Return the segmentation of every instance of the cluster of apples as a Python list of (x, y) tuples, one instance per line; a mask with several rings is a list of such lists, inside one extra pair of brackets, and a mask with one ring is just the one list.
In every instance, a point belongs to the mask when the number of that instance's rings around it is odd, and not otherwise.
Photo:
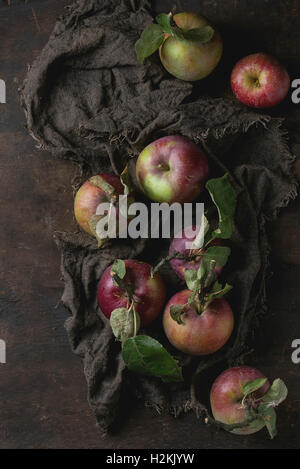
[[(206, 273), (205, 284), (199, 281), (203, 267), (205, 254), (210, 249), (225, 248), (224, 241), (215, 236), (201, 249), (186, 249), (186, 229), (182, 236), (174, 238), (170, 244), (169, 257), (171, 266), (177, 275), (187, 283), (188, 288), (178, 292), (166, 304), (166, 287), (160, 274), (148, 263), (130, 259), (123, 260), (121, 265), (122, 275), (116, 275), (115, 266), (109, 266), (102, 275), (98, 287), (98, 304), (103, 314), (110, 319), (112, 327), (126, 332), (127, 337), (136, 335), (140, 327), (146, 327), (163, 312), (162, 319), (164, 331), (170, 343), (181, 352), (191, 355), (210, 355), (221, 349), (229, 339), (234, 327), (234, 316), (228, 301), (222, 297), (231, 288), (221, 285), (217, 279), (228, 256), (219, 262), (213, 261)], [(168, 72), (182, 80), (193, 81), (202, 79), (211, 73), (218, 63), (222, 54), (222, 41), (219, 33), (208, 24), (207, 20), (193, 13), (182, 13), (175, 15), (159, 15), (156, 19), (157, 23), (148, 26), (136, 44), (137, 57), (142, 62), (158, 48), (162, 63)], [(203, 191), (209, 173), (208, 162), (205, 154), (200, 147), (188, 139), (178, 135), (163, 137), (149, 144), (139, 155), (136, 166), (136, 178), (143, 193), (153, 202), (182, 203), (194, 201)], [(232, 433), (247, 434), (254, 433), (266, 425), (272, 437), (274, 433), (274, 416), (271, 412), (286, 396), (286, 388), (280, 380), (275, 380), (272, 386), (259, 370), (245, 366), (228, 369), (219, 376), (212, 387), (210, 396), (212, 412), (216, 420), (230, 426), (236, 425), (235, 429), (227, 427)], [(231, 73), (231, 87), (238, 99), (247, 105), (260, 108), (273, 106), (283, 100), (289, 90), (290, 80), (285, 68), (275, 59), (266, 54), (261, 53), (248, 56), (238, 62)], [(101, 217), (97, 212), (100, 203), (108, 202), (118, 208), (118, 195), (129, 193), (127, 176), (119, 177), (109, 174), (99, 174), (86, 181), (76, 194), (74, 207), (76, 220), (87, 233), (97, 238), (100, 247), (105, 240), (97, 235), (96, 225)], [(133, 307), (135, 321), (126, 324)], [(191, 227), (194, 233), (194, 240), (197, 236), (197, 227)], [(261, 411), (260, 418), (255, 411), (260, 405)], [(205, 285), (205, 296), (200, 294)], [(191, 285), (196, 285), (194, 292)]]
[[(113, 264), (104, 271), (98, 285), (98, 303), (102, 312), (110, 321), (116, 337), (123, 339), (116, 331), (122, 329), (122, 333), (129, 337), (136, 335), (140, 327), (144, 328), (161, 315), (164, 331), (170, 343), (177, 349), (186, 354), (196, 356), (213, 354), (224, 346), (230, 337), (234, 327), (234, 316), (229, 303), (222, 297), (229, 289), (220, 285), (216, 279), (220, 274), (226, 260), (213, 266), (213, 282), (207, 286), (215, 291), (206, 290), (206, 296), (199, 301), (197, 287), (194, 292), (188, 288), (178, 292), (166, 303), (167, 290), (160, 273), (147, 263), (131, 259), (123, 260), (124, 270), (117, 283)], [(140, 153), (136, 166), (136, 175), (141, 189), (152, 201), (172, 203), (177, 202), (182, 203), (194, 201), (203, 190), (209, 173), (206, 155), (198, 145), (183, 136), (167, 136), (152, 142)], [(225, 424), (237, 424), (239, 428), (234, 428), (233, 433), (248, 434), (260, 430), (265, 424), (261, 418), (254, 418), (248, 424), (250, 408), (253, 400), (255, 407), (271, 385), (257, 369), (246, 367), (236, 367), (226, 371), (217, 378), (211, 390), (211, 406), (214, 417)], [(117, 196), (125, 192), (124, 179), (108, 174), (100, 174), (91, 178), (82, 185), (76, 195), (74, 206), (77, 222), (90, 235), (95, 236), (94, 218), (98, 219), (97, 208), (102, 202), (117, 203)], [(224, 247), (224, 240), (215, 237), (204, 248), (186, 249), (186, 240), (192, 243), (197, 237), (200, 228), (194, 226), (186, 229), (171, 241), (169, 251), (169, 260), (171, 266), (180, 279), (186, 280), (186, 273), (197, 273), (203, 264), (204, 254), (210, 249)], [(243, 386), (247, 386), (248, 382), (265, 379), (260, 389), (251, 394), (251, 401), (244, 399)], [(129, 313), (134, 308), (136, 324), (128, 323)]]
[[(166, 70), (176, 78), (186, 81), (198, 81), (208, 76), (215, 68), (221, 59), (223, 48), (222, 39), (218, 31), (211, 26), (206, 19), (196, 13), (184, 12), (175, 15), (169, 14), (162, 14), (156, 17), (156, 23), (148, 25), (137, 42), (136, 47), (137, 57), (141, 63), (158, 49), (161, 61)], [(281, 102), (288, 93), (290, 85), (290, 79), (285, 67), (274, 58), (268, 54), (260, 52), (252, 54), (241, 59), (234, 67), (231, 74), (231, 88), (236, 97), (247, 106), (258, 108), (266, 108), (274, 106)]]

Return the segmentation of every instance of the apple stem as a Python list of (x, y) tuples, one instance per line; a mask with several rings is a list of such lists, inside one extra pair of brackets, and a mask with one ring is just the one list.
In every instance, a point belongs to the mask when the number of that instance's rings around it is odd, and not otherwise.
[(195, 259), (200, 255), (199, 252), (195, 252), (192, 254), (185, 255), (181, 253), (176, 251), (176, 252), (161, 259), (157, 265), (153, 268), (152, 267), (151, 278), (152, 276), (152, 279), (156, 272), (157, 272), (168, 262), (169, 262), (174, 259), (187, 260), (191, 260)]

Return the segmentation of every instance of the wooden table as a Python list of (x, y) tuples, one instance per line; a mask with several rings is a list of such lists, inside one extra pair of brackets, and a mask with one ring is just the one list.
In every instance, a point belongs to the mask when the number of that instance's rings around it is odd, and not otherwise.
[[(289, 398), (279, 409), (279, 436), (271, 442), (264, 430), (250, 437), (235, 436), (202, 426), (192, 413), (176, 420), (172, 416), (158, 415), (138, 404), (118, 433), (103, 438), (97, 429), (86, 399), (86, 385), (80, 361), (71, 353), (63, 325), (68, 313), (61, 307), (56, 307), (62, 291), (62, 283), (59, 272), (59, 256), (52, 238), (53, 230), (75, 230), (72, 209), (72, 197), (71, 181), (76, 169), (70, 162), (58, 161), (49, 154), (35, 150), (34, 142), (24, 129), (25, 119), (19, 104), (18, 87), (22, 82), (28, 66), (39, 53), (45, 44), (57, 17), (69, 1), (62, 0), (12, 0), (10, 8), (0, 0), (0, 77), (7, 82), (7, 104), (0, 104), (1, 225), (0, 300), (0, 338), (7, 342), (7, 363), (0, 365), (0, 448), (267, 448), (300, 448), (300, 366), (291, 362), (292, 340), (300, 337), (300, 198), (292, 203), (270, 227), (273, 250), (272, 255), (273, 277), (269, 284), (269, 315), (257, 341), (256, 353), (248, 359), (248, 363), (258, 367), (271, 378), (282, 377), (289, 387)], [(192, 10), (201, 12), (217, 24), (224, 37), (229, 71), (236, 59), (250, 52), (263, 50), (274, 54), (286, 64), (293, 78), (298, 78), (300, 59), (300, 0), (253, 0), (249, 1), (223, 0), (177, 1), (178, 10)], [(299, 106), (289, 103), (275, 110), (272, 114), (286, 116), (294, 151), (300, 155), (298, 133), (300, 120)], [(168, 11), (174, 4), (170, 1), (156, 1), (156, 11)]]

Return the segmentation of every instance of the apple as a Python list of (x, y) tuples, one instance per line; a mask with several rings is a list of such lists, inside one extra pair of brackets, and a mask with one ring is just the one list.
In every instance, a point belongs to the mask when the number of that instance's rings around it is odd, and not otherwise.
[[(210, 396), (211, 407), (213, 415), (216, 420), (229, 425), (237, 423), (241, 423), (249, 418), (247, 407), (242, 405), (243, 394), (242, 389), (247, 382), (265, 377), (260, 371), (254, 368), (246, 366), (240, 366), (228, 369), (221, 374), (215, 381), (211, 389)], [(263, 419), (257, 419), (243, 427), (232, 430), (232, 433), (244, 435), (255, 433), (265, 426)], [(259, 399), (253, 404), (256, 408), (259, 404), (259, 400), (266, 392), (270, 386), (269, 380), (264, 385), (254, 393), (255, 399)]]
[[(136, 311), (138, 312), (141, 320), (141, 326), (146, 326), (152, 322), (161, 312), (165, 303), (166, 293), (166, 289), (163, 280), (158, 272), (152, 278), (151, 273), (151, 265), (147, 263), (134, 260), (125, 260), (126, 274), (123, 281), (133, 288), (133, 297)], [(129, 299), (125, 291), (119, 286), (114, 284), (111, 272), (111, 265), (104, 272), (98, 285), (98, 304), (103, 314), (110, 319), (111, 312), (117, 308), (129, 308)]]
[(181, 136), (166, 136), (154, 141), (145, 148), (139, 155), (136, 166), (136, 174), (138, 182), (145, 195), (155, 202), (166, 202), (170, 204), (174, 202), (191, 202), (198, 197), (204, 187), (205, 182), (208, 176), (208, 164), (207, 159), (200, 147), (190, 140)]
[[(184, 256), (199, 254), (199, 256), (194, 258), (191, 260), (177, 259), (175, 258), (170, 261), (170, 265), (178, 276), (179, 277), (184, 280), (184, 274), (186, 270), (198, 270), (200, 266), (202, 259), (202, 255), (206, 250), (205, 248), (195, 249), (187, 249), (186, 246), (187, 241), (191, 244), (195, 239), (199, 231), (200, 227), (193, 226), (191, 227), (187, 227), (180, 233), (179, 237), (175, 237), (170, 244), (169, 253), (170, 256), (177, 252)], [(224, 242), (220, 239), (215, 239), (206, 247), (215, 246), (222, 246)], [(222, 267), (216, 267), (215, 272), (217, 276), (221, 273)]]
[(264, 53), (256, 53), (242, 58), (234, 67), (231, 74), (231, 86), (234, 93), (239, 100), (248, 106), (258, 108), (266, 108), (274, 106), (281, 102), (288, 93), (290, 85), (290, 78), (284, 66), (277, 61), (274, 57)]
[[(223, 46), (220, 34), (215, 30), (212, 39), (206, 43), (202, 43), (197, 41), (183, 40), (179, 40), (165, 33), (165, 39), (159, 50), (161, 62), (168, 72), (177, 78), (187, 81), (194, 81), (202, 79), (211, 73), (218, 63), (222, 55)], [(186, 12), (182, 12), (172, 16), (176, 25), (184, 31), (187, 31), (208, 25), (208, 21), (198, 14)]]
[[(93, 183), (92, 184), (93, 178), (90, 178), (81, 186), (76, 194), (74, 202), (74, 211), (76, 220), (82, 229), (92, 236), (94, 236), (90, 228), (89, 223), (90, 218), (96, 214), (99, 203), (109, 202), (109, 199), (105, 191)], [(123, 194), (124, 188), (120, 180), (120, 178), (111, 174), (103, 173), (98, 175), (113, 187), (117, 196)]]
[(234, 325), (234, 317), (229, 303), (224, 298), (214, 299), (201, 314), (198, 314), (195, 304), (187, 305), (185, 312), (181, 317), (183, 324), (179, 324), (170, 316), (170, 309), (172, 305), (183, 305), (187, 303), (192, 293), (191, 291), (186, 289), (177, 293), (170, 299), (165, 308), (163, 316), (163, 324), (164, 330), (168, 339), (173, 346), (184, 353), (192, 355), (206, 355), (214, 353), (222, 347), (227, 341), (231, 335)]

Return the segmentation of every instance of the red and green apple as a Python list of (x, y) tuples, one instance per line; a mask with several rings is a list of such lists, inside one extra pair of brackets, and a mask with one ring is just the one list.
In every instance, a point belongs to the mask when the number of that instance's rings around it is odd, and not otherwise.
[(155, 202), (166, 202), (170, 204), (176, 202), (180, 203), (191, 202), (199, 196), (203, 189), (208, 175), (208, 164), (207, 159), (201, 148), (192, 141), (182, 136), (175, 135), (163, 137), (149, 144), (139, 155), (136, 166), (136, 174), (138, 182), (145, 195)]
[[(177, 78), (186, 81), (196, 81), (204, 78), (210, 74), (216, 67), (222, 55), (223, 46), (220, 34), (214, 29), (212, 38), (207, 42), (203, 43), (199, 41), (186, 39), (181, 40), (169, 34), (165, 33), (165, 39), (159, 50), (160, 58), (163, 65), (168, 72)], [(173, 16), (173, 21), (182, 31), (186, 32), (202, 28), (209, 25), (208, 21), (203, 17), (197, 14), (188, 12), (182, 12)]]
[(256, 53), (245, 57), (238, 61), (231, 73), (231, 86), (234, 93), (239, 100), (248, 106), (258, 108), (265, 108), (272, 107), (280, 103), (286, 96), (289, 90), (290, 84), (290, 78), (284, 66), (275, 58), (265, 53)]
[[(229, 425), (242, 423), (251, 420), (250, 410), (245, 402), (243, 404), (244, 395), (243, 388), (249, 381), (266, 378), (258, 369), (246, 366), (241, 366), (228, 369), (221, 374), (215, 381), (211, 389), (210, 396), (211, 407), (214, 418), (218, 421)], [(251, 434), (259, 431), (265, 426), (265, 422), (262, 418), (258, 418), (242, 427), (231, 430), (232, 433), (243, 435)], [(267, 379), (265, 384), (257, 390), (254, 394), (255, 401), (254, 408), (257, 408), (263, 395), (268, 391), (270, 384)]]
[[(228, 302), (223, 298), (213, 299), (200, 315), (195, 301), (188, 305), (188, 301), (192, 294), (190, 290), (186, 289), (175, 294), (169, 301), (165, 308), (163, 316), (163, 325), (167, 338), (174, 347), (183, 352), (190, 355), (206, 355), (214, 353), (222, 347), (228, 340), (233, 330), (234, 324), (234, 318), (232, 310)], [(170, 310), (173, 305), (185, 305), (184, 313), (181, 316), (181, 322), (180, 324), (171, 317)]]
[[(141, 321), (141, 327), (146, 326), (152, 322), (161, 312), (165, 303), (166, 293), (166, 289), (163, 281), (159, 273), (151, 275), (151, 265), (147, 263), (129, 259), (124, 261), (126, 268), (126, 274), (123, 281), (132, 289), (132, 296), (136, 312), (138, 313)], [(111, 271), (111, 265), (104, 272), (98, 285), (98, 304), (103, 314), (109, 319), (112, 311), (118, 308), (130, 308), (130, 301), (127, 292), (113, 281), (113, 275)]]

